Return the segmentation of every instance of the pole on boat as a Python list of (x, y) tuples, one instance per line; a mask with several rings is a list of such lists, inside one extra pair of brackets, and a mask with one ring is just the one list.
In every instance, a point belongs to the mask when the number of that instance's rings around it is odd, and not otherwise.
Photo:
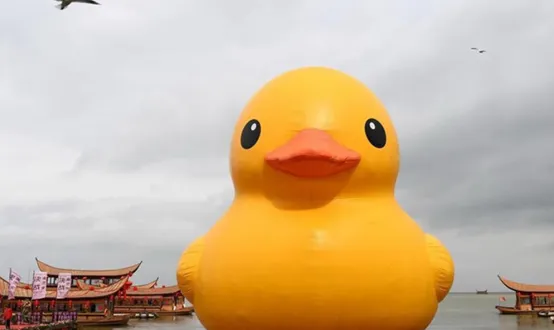
[[(12, 269), (10, 266), (9, 270), (9, 274), (8, 279), (9, 279), (9, 283), (12, 283), (12, 278), (11, 280), (12, 273)], [(1, 301), (2, 305), (3, 306), (1, 306), (0, 306), (1, 308), (2, 307), (2, 310), (4, 310), (4, 301)], [(8, 301), (6, 302), (9, 307), (9, 299), (5, 299)], [(6, 298), (9, 298), (9, 289), (8, 292), (8, 297)], [(3, 300), (3, 296), (1, 296), (0, 299), (2, 299)]]
[[(32, 323), (33, 319), (34, 309), (33, 296), (31, 296), (30, 303), (30, 320)], [(32, 292), (34, 292), (35, 271), (33, 270), (32, 276), (32, 280), (31, 284)]]

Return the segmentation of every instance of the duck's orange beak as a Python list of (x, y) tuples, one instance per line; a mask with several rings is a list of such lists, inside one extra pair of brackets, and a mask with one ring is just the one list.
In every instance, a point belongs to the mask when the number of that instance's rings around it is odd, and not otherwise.
[(299, 133), (284, 145), (279, 147), (266, 155), (265, 158), (266, 163), (276, 170), (287, 173), (294, 176), (308, 178), (317, 178), (329, 176), (335, 174), (354, 168), (359, 164), (361, 157), (358, 153), (341, 145), (332, 138), (333, 137), (324, 131), (316, 129), (305, 129)]

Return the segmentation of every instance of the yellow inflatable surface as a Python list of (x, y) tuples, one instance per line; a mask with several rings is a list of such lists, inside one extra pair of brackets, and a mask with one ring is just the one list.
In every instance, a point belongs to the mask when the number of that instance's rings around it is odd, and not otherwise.
[(453, 262), (446, 248), (434, 237), (425, 233), (402, 209), (395, 199), (394, 190), (399, 168), (399, 149), (395, 130), (386, 110), (373, 93), (359, 81), (339, 71), (318, 67), (307, 67), (287, 72), (266, 84), (248, 103), (237, 122), (231, 148), (231, 171), (236, 193), (232, 205), (207, 234), (193, 243), (183, 254), (177, 270), (177, 280), (184, 295), (191, 301), (202, 324), (209, 330), (416, 330), (425, 329), (433, 319), (439, 303), (450, 290), (454, 275)]

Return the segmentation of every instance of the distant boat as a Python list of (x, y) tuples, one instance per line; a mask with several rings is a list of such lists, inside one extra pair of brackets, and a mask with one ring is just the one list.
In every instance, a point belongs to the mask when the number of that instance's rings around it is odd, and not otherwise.
[(476, 290), (476, 294), (488, 294), (488, 290), (486, 289), (484, 290)]

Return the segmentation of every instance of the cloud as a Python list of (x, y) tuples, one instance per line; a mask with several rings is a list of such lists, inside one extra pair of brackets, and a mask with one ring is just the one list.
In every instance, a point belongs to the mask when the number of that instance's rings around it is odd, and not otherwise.
[[(553, 160), (548, 151), (552, 124), (554, 47), (551, 42), (553, 2), (540, 0), (531, 5), (515, 0), (499, 4), (473, 1), (399, 1), (382, 3), (317, 1), (207, 2), (176, 1), (162, 5), (155, 1), (123, 0), (96, 7), (76, 3), (60, 12), (48, 1), (30, 6), (11, 1), (0, 14), (0, 186), (0, 244), (5, 250), (17, 246), (17, 253), (4, 256), (4, 264), (24, 270), (33, 267), (33, 256), (63, 267), (118, 267), (145, 260), (137, 279), (147, 281), (159, 276), (167, 283), (174, 281), (175, 262), (184, 247), (195, 237), (207, 231), (232, 200), (232, 187), (228, 173), (229, 140), (237, 117), (245, 103), (262, 84), (286, 70), (305, 65), (328, 65), (355, 75), (374, 90), (389, 109), (399, 135), (402, 157), (397, 195), (402, 205), (425, 229), (437, 235), (452, 251), (459, 271), (454, 290), (472, 290), (477, 287), (502, 288), (494, 276), (500, 271), (516, 280), (549, 282), (548, 254), (536, 251), (550, 248), (552, 178)], [(486, 48), (487, 52), (479, 55), (470, 51), (470, 47)]]
[[(8, 253), (4, 256), (8, 265), (22, 271), (29, 267), (33, 256), (53, 265), (61, 267), (71, 267), (79, 269), (95, 269), (120, 268), (140, 261), (144, 262), (136, 277), (140, 281), (147, 282), (159, 276), (162, 282), (170, 284), (174, 283), (174, 269), (186, 242), (190, 242), (199, 234), (206, 232), (226, 209), (230, 199), (229, 189), (213, 195), (189, 197), (186, 201), (179, 199), (174, 200), (149, 198), (112, 198), (88, 200), (66, 200), (30, 205), (13, 205), (0, 208), (0, 224), (3, 229), (0, 235), (0, 247), (5, 251), (18, 251), (14, 254)], [(21, 255), (27, 256), (28, 260), (22, 260)]]

